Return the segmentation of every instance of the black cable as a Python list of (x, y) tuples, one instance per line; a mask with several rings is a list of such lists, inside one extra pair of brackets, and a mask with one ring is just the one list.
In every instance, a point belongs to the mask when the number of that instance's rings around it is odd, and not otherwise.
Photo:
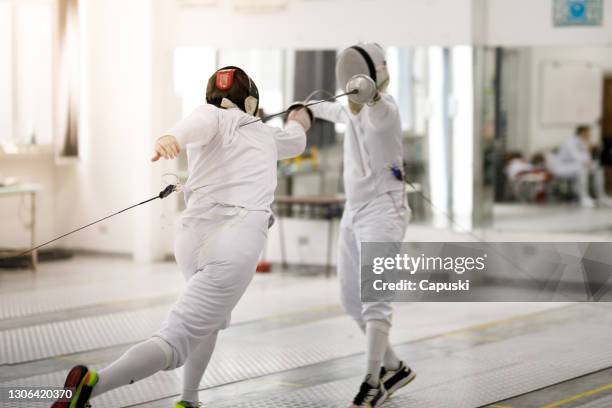
[(456, 222), (452, 216), (446, 212), (435, 206), (431, 199), (429, 198), (416, 187), (413, 183), (408, 180), (404, 178), (404, 182), (410, 186), (419, 197), (429, 204), (430, 208), (445, 216), (451, 224), (463, 232), (469, 235), (476, 240), (481, 243), (488, 244), (488, 241), (480, 237), (469, 229), (464, 227)]
[(29, 249), (23, 252), (6, 256), (0, 258), (2, 260), (20, 257), (28, 254), (49, 244), (94, 225), (115, 216), (134, 208), (158, 199), (163, 199), (167, 197), (175, 191), (177, 186), (175, 185), (169, 185), (156, 196), (139, 203), (123, 209), (107, 216), (71, 231), (46, 242)]
[[(29, 254), (34, 251), (61, 239), (108, 219), (134, 208), (158, 199), (163, 199), (173, 193), (177, 189), (177, 185), (170, 184), (156, 196), (116, 212), (105, 217), (78, 228), (41, 244), (22, 252), (16, 254), (0, 257), (0, 260), (10, 259), (20, 257)], [(333, 101), (341, 97), (358, 93), (358, 89), (352, 91), (337, 95), (327, 99), (303, 105), (306, 108), (320, 103)], [(246, 126), (261, 121), (266, 121), (272, 118), (285, 114), (293, 108), (290, 108), (281, 112), (257, 119), (242, 125), (240, 127)]]

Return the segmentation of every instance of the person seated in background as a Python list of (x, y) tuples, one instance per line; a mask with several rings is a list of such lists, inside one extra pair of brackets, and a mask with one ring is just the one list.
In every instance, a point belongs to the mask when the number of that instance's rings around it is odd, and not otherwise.
[[(612, 206), (612, 199), (604, 192), (604, 183), (603, 172), (597, 161), (593, 160), (590, 143), (591, 139), (591, 128), (585, 125), (581, 125), (576, 128), (575, 134), (569, 137), (559, 148), (558, 152), (550, 164), (550, 169), (554, 176), (561, 179), (570, 179), (573, 183), (575, 191), (579, 198), (580, 205), (586, 208), (593, 208), (597, 204), (605, 206)], [(589, 181), (592, 180), (596, 197), (596, 201), (589, 195)]]
[(533, 170), (533, 165), (523, 158), (523, 154), (517, 151), (515, 152), (510, 152), (507, 156), (506, 161), (506, 165), (504, 170), (505, 174), (509, 181), (517, 181), (521, 174), (528, 172)]
[(538, 152), (534, 154), (533, 154), (531, 158), (531, 164), (535, 170), (542, 171), (548, 171), (547, 168), (547, 161), (546, 156), (544, 153)]
[(506, 165), (504, 171), (510, 185), (514, 197), (520, 200), (533, 201), (544, 201), (546, 198), (546, 186), (551, 177), (549, 173), (543, 165), (544, 158), (541, 154), (537, 154), (532, 158), (531, 162), (527, 161), (519, 151), (508, 153), (506, 160)]

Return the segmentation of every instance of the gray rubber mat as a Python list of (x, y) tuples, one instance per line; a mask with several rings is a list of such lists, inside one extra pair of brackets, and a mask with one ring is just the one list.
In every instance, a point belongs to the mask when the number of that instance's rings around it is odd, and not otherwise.
[[(174, 270), (172, 264), (159, 264), (151, 266), (135, 266), (127, 264), (121, 260), (104, 259), (103, 262), (92, 262), (86, 258), (70, 262), (70, 271), (66, 271), (66, 263), (46, 265), (40, 275), (33, 276), (31, 281), (21, 287), (17, 286), (12, 290), (3, 287), (0, 293), (0, 320), (31, 316), (101, 304), (108, 304), (130, 300), (141, 300), (159, 297), (176, 296), (183, 285), (179, 272)], [(90, 279), (89, 274), (97, 275), (95, 279)], [(105, 280), (98, 277), (104, 276)]]
[(0, 364), (12, 364), (46, 358), (127, 343), (135, 342), (151, 335), (159, 327), (161, 322), (168, 312), (168, 305), (154, 308), (69, 320), (31, 326), (15, 329), (0, 331)]
[[(526, 319), (502, 325), (484, 325), (476, 329), (422, 340), (411, 345), (427, 352), (411, 364), (418, 374), (417, 380), (384, 406), (392, 408), (412, 406), (425, 407), (474, 407), (491, 403), (604, 368), (612, 365), (612, 349), (609, 345), (612, 333), (612, 315), (609, 308), (594, 308), (587, 305), (577, 305), (569, 308), (542, 313)], [(223, 333), (217, 350), (201, 386), (212, 391), (201, 391), (201, 399), (213, 407), (225, 408), (270, 407), (345, 407), (356, 392), (362, 377), (361, 373), (335, 378), (313, 368), (314, 385), (278, 389), (259, 394), (250, 387), (243, 395), (238, 392), (229, 400), (215, 400), (213, 390), (227, 384), (258, 378), (264, 381), (266, 375), (304, 369), (311, 365), (344, 357), (356, 360), (356, 367), (363, 363), (363, 338), (347, 318), (336, 318), (260, 333), (252, 337), (240, 336), (240, 328)], [(167, 398), (178, 393), (180, 388), (180, 371), (161, 373), (135, 384), (105, 394), (93, 401), (96, 408), (128, 406), (171, 407), (170, 400), (147, 402)], [(56, 385), (62, 382), (65, 371), (33, 377), (0, 385)], [(20, 408), (24, 405), (6, 405)]]
[[(461, 408), (471, 408), (493, 403), (510, 397), (586, 374), (612, 365), (612, 351), (610, 333), (606, 335), (593, 335), (604, 322), (594, 319), (590, 321), (563, 325), (535, 334), (526, 334), (481, 344), (467, 350), (438, 355), (412, 364), (418, 375), (417, 379), (385, 404), (388, 408), (403, 408), (407, 407), (432, 408), (446, 407)], [(211, 406), (222, 408), (263, 408), (274, 407), (335, 408), (346, 407), (357, 392), (362, 376), (290, 391), (285, 390), (277, 395), (257, 399), (245, 398), (222, 403), (210, 402)], [(202, 399), (206, 402), (206, 392), (201, 392)], [(612, 319), (607, 318), (608, 325)]]

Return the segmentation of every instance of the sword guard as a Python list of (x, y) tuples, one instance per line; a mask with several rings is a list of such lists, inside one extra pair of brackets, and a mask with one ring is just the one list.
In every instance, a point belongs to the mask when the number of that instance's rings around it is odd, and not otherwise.
[(175, 185), (170, 184), (159, 193), (159, 198), (162, 199), (166, 198), (167, 197), (173, 193), (175, 191), (176, 191), (177, 186)]

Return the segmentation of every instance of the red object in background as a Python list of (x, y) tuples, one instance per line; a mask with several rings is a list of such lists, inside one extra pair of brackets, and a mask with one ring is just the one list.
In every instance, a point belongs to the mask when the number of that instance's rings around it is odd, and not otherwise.
[(267, 273), (271, 272), (272, 268), (272, 266), (270, 262), (264, 261), (262, 261), (258, 263), (256, 270), (256, 272), (261, 273)]

